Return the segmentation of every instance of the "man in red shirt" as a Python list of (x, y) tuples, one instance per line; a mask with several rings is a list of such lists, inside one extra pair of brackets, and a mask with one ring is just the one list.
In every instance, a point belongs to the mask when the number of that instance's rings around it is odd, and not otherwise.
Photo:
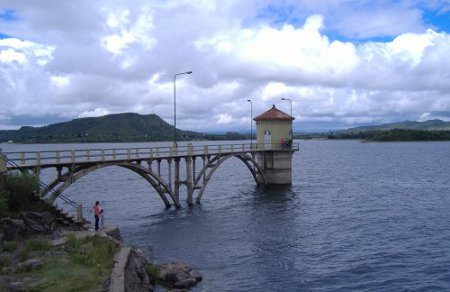
[(94, 206), (93, 208), (95, 220), (95, 230), (96, 232), (99, 228), (99, 220), (100, 212), (99, 201), (96, 201)]

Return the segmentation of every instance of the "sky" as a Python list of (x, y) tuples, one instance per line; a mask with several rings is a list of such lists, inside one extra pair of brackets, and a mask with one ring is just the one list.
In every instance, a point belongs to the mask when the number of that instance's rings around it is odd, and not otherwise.
[[(23, 126), (39, 126), (81, 118), (128, 112), (158, 115), (172, 125), (174, 117), (174, 87), (176, 83), (176, 106), (177, 128), (205, 132), (250, 131), (250, 119), (274, 106), (283, 111), (294, 115), (294, 132), (325, 131), (408, 120), (421, 121), (433, 119), (450, 120), (450, 0), (229, 0), (136, 0), (120, 1), (0, 0), (0, 129), (17, 129)], [(188, 71), (194, 73), (176, 75)]]

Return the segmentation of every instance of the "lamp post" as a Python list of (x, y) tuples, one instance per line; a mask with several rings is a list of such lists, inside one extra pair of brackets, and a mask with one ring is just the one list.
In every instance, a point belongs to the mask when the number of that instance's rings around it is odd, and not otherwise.
[(177, 76), (185, 74), (190, 74), (193, 72), (191, 71), (185, 71), (187, 72), (178, 73), (174, 75), (174, 144), (175, 148), (177, 145), (176, 128), (176, 80)]
[(251, 139), (250, 150), (252, 150), (252, 146), (253, 142), (252, 137), (253, 137), (252, 132), (252, 102), (249, 98), (247, 101), (248, 102), (250, 102), (251, 108), (251, 121), (250, 119), (251, 127), (251, 136), (250, 134)]
[(288, 100), (290, 103), (290, 113), (292, 117), (292, 100), (288, 98), (281, 98), (281, 100)]

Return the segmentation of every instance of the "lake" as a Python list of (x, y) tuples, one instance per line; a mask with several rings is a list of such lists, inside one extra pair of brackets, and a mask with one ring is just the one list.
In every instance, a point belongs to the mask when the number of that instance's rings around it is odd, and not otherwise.
[[(185, 261), (202, 273), (205, 279), (192, 291), (448, 291), (450, 287), (450, 142), (362, 143), (358, 141), (326, 141), (300, 141), (300, 151), (295, 153), (293, 160), (293, 185), (286, 187), (257, 188), (249, 171), (239, 159), (230, 159), (221, 165), (210, 181), (200, 204), (190, 208), (184, 203), (185, 193), (181, 195), (183, 202), (181, 209), (166, 209), (156, 192), (139, 176), (127, 170), (116, 167), (106, 168), (90, 174), (71, 186), (64, 194), (85, 206), (85, 212), (91, 220), (91, 205), (98, 199), (106, 212), (106, 222), (118, 225), (125, 241), (141, 249), (157, 263), (179, 260)], [(131, 144), (85, 144), (31, 145), (0, 144), (4, 151), (127, 147)], [(52, 170), (43, 173), (42, 178), (48, 181), (56, 173)], [(150, 143), (133, 143), (130, 147), (154, 145)]]

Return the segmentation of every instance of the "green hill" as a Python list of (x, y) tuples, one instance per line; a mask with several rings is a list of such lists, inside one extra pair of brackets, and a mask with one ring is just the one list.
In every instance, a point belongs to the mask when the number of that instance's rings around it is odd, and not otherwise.
[[(41, 127), (32, 127), (26, 126), (22, 127), (18, 130), (6, 130), (0, 131), (0, 142), (13, 141), (16, 143), (57, 143), (80, 142), (110, 142), (153, 141), (172, 141), (174, 130), (173, 126), (167, 123), (156, 114), (142, 115), (134, 113), (123, 113), (121, 114), (114, 114), (98, 117), (74, 119), (72, 121), (48, 125)], [(213, 135), (181, 130), (177, 129), (177, 141), (188, 140), (226, 139), (231, 134), (221, 135)], [(245, 138), (243, 135), (237, 134), (237, 138)]]
[(406, 121), (406, 122), (386, 124), (374, 126), (365, 126), (352, 128), (342, 131), (327, 134), (327, 139), (363, 139), (367, 141), (446, 141), (450, 140), (450, 122), (446, 122), (439, 120), (428, 120), (430, 121), (420, 122)]
[(352, 128), (350, 128), (342, 132), (351, 132), (355, 133), (358, 132), (379, 130), (380, 131), (386, 131), (395, 129), (414, 130), (422, 130), (445, 131), (450, 131), (450, 122), (443, 122), (445, 121), (434, 119), (436, 120), (430, 120), (422, 122), (411, 121), (407, 121), (396, 123), (391, 123), (379, 125), (364, 126)]

